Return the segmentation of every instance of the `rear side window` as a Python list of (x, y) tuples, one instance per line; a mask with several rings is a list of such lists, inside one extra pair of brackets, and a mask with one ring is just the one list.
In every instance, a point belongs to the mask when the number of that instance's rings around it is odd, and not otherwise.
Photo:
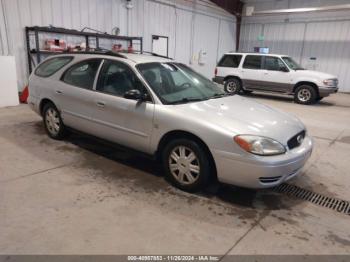
[(44, 62), (35, 70), (35, 74), (38, 76), (43, 77), (48, 77), (54, 74), (55, 73), (70, 62), (73, 58), (74, 57), (55, 57), (57, 58), (52, 58)]
[(248, 69), (261, 69), (262, 63), (262, 56), (252, 55), (247, 55), (244, 62), (243, 67), (243, 68)]
[(239, 65), (241, 61), (242, 57), (242, 55), (224, 55), (224, 56), (220, 61), (218, 65), (220, 67), (228, 67), (237, 68)]
[(69, 68), (64, 74), (61, 79), (64, 82), (71, 85), (87, 89), (92, 89), (97, 71), (101, 62), (101, 59), (90, 59), (78, 63)]

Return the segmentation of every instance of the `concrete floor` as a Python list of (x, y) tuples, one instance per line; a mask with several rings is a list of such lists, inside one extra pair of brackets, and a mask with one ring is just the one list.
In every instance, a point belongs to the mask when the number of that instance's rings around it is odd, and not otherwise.
[[(51, 140), (45, 135), (40, 118), (25, 105), (16, 107), (0, 109), (0, 254), (219, 254), (350, 254), (350, 216), (346, 215), (268, 190), (256, 191), (224, 186), (199, 194), (184, 193), (168, 185), (161, 175), (161, 171), (154, 162), (121, 150), (109, 147), (88, 137), (73, 135), (63, 142)], [(309, 132), (315, 139), (315, 150), (301, 177), (291, 182), (328, 196), (334, 196), (350, 201), (350, 95), (336, 94), (317, 105), (305, 106), (294, 104), (290, 98), (252, 94), (251, 98), (294, 114), (301, 118), (308, 128)]]

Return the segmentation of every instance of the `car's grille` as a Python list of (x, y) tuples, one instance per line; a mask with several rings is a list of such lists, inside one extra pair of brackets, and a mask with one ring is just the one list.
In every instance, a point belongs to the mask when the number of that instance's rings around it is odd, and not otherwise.
[(304, 130), (300, 132), (294, 136), (289, 140), (288, 140), (287, 144), (289, 149), (292, 149), (297, 147), (301, 145), (305, 137), (305, 132), (306, 134), (305, 130)]
[(265, 184), (274, 183), (280, 180), (282, 176), (277, 176), (273, 177), (261, 177), (259, 178), (260, 182)]

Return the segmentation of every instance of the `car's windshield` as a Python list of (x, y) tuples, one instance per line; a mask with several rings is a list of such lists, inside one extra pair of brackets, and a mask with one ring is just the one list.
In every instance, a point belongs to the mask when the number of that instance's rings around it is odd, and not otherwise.
[(184, 64), (176, 63), (163, 63), (155, 62), (153, 63), (148, 63), (140, 64), (136, 66), (139, 71), (150, 86), (164, 104), (186, 103), (190, 102), (207, 100), (207, 99), (220, 97), (226, 95), (224, 91), (208, 79), (192, 70)]
[(290, 69), (297, 70), (304, 70), (304, 68), (302, 67), (290, 57), (282, 57), (283, 61), (287, 64)]

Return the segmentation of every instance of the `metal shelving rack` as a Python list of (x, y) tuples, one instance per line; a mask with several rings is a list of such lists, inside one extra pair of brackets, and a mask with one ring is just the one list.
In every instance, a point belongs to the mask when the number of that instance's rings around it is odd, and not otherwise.
[[(36, 62), (40, 63), (42, 59), (42, 55), (52, 55), (66, 53), (73, 53), (65, 51), (62, 52), (56, 51), (40, 50), (40, 46), (39, 37), (40, 34), (53, 34), (85, 38), (86, 48), (87, 51), (94, 49), (95, 50), (101, 50), (100, 45), (100, 40), (102, 39), (117, 40), (128, 41), (130, 47), (134, 46), (134, 41), (139, 41), (140, 48), (139, 52), (143, 52), (143, 37), (136, 37), (122, 36), (112, 35), (105, 33), (100, 33), (84, 32), (76, 30), (54, 27), (43, 27), (35, 26), (33, 27), (25, 27), (26, 40), (27, 52), (28, 59), (29, 73), (31, 73), (33, 69), (33, 63), (35, 67), (35, 64), (32, 55), (36, 55)], [(93, 48), (90, 47), (90, 43), (91, 39), (95, 41), (95, 47)], [(34, 37), (34, 49), (31, 45), (31, 36)]]

